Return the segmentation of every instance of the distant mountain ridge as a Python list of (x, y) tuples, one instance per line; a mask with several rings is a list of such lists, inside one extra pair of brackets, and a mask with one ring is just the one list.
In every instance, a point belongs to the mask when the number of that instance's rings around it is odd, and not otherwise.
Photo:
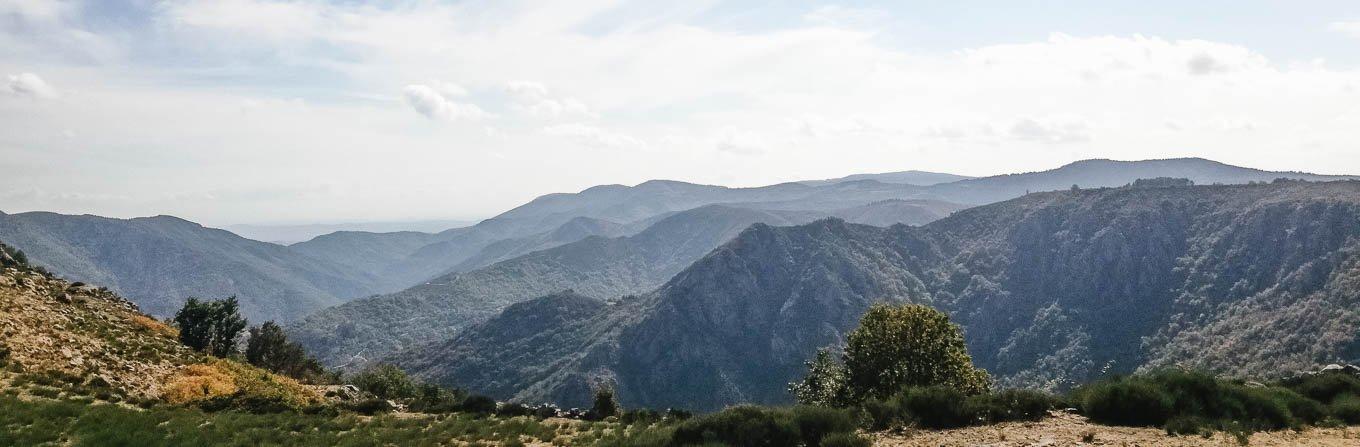
[(297, 254), (282, 246), (245, 239), (223, 230), (210, 229), (182, 219), (166, 216), (129, 219), (114, 219), (88, 215), (72, 216), (41, 212), (0, 214), (0, 239), (27, 252), (31, 260), (73, 280), (107, 285), (110, 289), (133, 298), (140, 307), (152, 315), (167, 316), (173, 314), (187, 297), (218, 298), (234, 295), (240, 298), (245, 314), (253, 320), (285, 320), (343, 302), (343, 298), (371, 294), (379, 290), (380, 279), (359, 274), (332, 263)]
[[(1360, 182), (1306, 183), (1290, 181), (1246, 186), (1135, 187), (1041, 193), (960, 212), (922, 227), (873, 227), (828, 220), (793, 227), (753, 226), (672, 278), (657, 291), (608, 306), (584, 305), (581, 312), (561, 313), (561, 298), (529, 301), (440, 343), (391, 357), (421, 377), (485, 391), (502, 398), (580, 405), (589, 399), (588, 384), (601, 380), (614, 383), (625, 405), (711, 409), (738, 402), (783, 403), (790, 399), (783, 386), (802, 372), (801, 363), (820, 347), (838, 345), (868, 305), (878, 301), (925, 303), (947, 311), (963, 328), (973, 359), (1005, 385), (1064, 387), (1109, 372), (1122, 373), (1168, 365), (1184, 365), (1244, 377), (1263, 377), (1360, 356)], [(549, 311), (563, 316), (529, 334), (503, 330)]]
[[(1085, 187), (1125, 185), (1141, 177), (1186, 177), (1198, 183), (1268, 181), (1281, 177), (1318, 180), (1344, 177), (1267, 171), (1232, 166), (1201, 159), (1130, 161), (1088, 160), (1041, 172), (969, 179), (925, 185), (952, 176), (915, 171), (850, 176), (840, 179), (745, 188), (733, 188), (660, 180), (649, 181), (634, 186), (608, 185), (593, 187), (574, 194), (549, 194), (472, 226), (431, 233), (411, 232), (379, 233), (350, 231), (332, 233), (286, 247), (263, 247), (236, 239), (228, 243), (212, 230), (200, 227), (184, 232), (145, 231), (148, 225), (104, 225), (99, 231), (51, 232), (42, 226), (77, 228), (54, 217), (10, 228), (6, 236), (63, 275), (109, 283), (151, 312), (164, 315), (186, 294), (238, 294), (251, 316), (290, 320), (355, 297), (399, 291), (452, 272), (467, 272), (595, 235), (612, 237), (633, 235), (667, 216), (711, 204), (759, 211), (845, 217), (850, 220), (886, 225), (895, 221), (923, 223), (963, 206), (996, 202), (1032, 192), (1069, 188), (1073, 183)], [(139, 257), (72, 249), (121, 239), (149, 248), (149, 254), (166, 247), (193, 254), (173, 264), (159, 256)], [(210, 275), (188, 267), (209, 261), (226, 263)], [(860, 207), (883, 214), (882, 218), (853, 212)], [(123, 253), (137, 255), (136, 247), (125, 247)], [(211, 247), (209, 253), (190, 247)]]

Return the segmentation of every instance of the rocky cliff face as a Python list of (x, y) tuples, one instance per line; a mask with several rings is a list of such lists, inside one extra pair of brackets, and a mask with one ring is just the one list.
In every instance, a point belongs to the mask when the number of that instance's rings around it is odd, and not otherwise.
[[(869, 227), (830, 220), (786, 229), (755, 225), (629, 307), (597, 309), (591, 320), (608, 327), (590, 326), (588, 331), (608, 337), (588, 344), (613, 348), (593, 355), (597, 362), (577, 362), (574, 375), (617, 382), (624, 403), (656, 407), (677, 406), (707, 409), (737, 402), (787, 403), (783, 385), (801, 373), (801, 362), (820, 347), (838, 345), (870, 303), (877, 301), (919, 302), (945, 310), (963, 326), (973, 359), (1004, 384), (1062, 388), (1102, 374), (1177, 364), (1254, 377), (1281, 374), (1356, 356), (1360, 309), (1360, 182), (1309, 183), (1285, 182), (1268, 185), (1116, 188), (1045, 193), (963, 211), (924, 227)], [(421, 364), (420, 374), (478, 389), (486, 382), (439, 366), (459, 363), (464, 371), (485, 367), (477, 353), (500, 348), (469, 332), (461, 340), (460, 354)], [(527, 398), (570, 395), (580, 384), (508, 387), (504, 394)], [(585, 337), (583, 327), (567, 325), (548, 329)], [(560, 357), (522, 356), (524, 362), (552, 363)]]

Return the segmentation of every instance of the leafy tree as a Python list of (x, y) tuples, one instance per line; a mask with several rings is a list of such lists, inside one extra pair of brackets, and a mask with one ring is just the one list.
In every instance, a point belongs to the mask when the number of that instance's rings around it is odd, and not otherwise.
[(806, 405), (839, 407), (851, 404), (847, 393), (845, 368), (834, 358), (828, 349), (819, 349), (815, 358), (805, 363), (808, 369), (807, 375), (800, 381), (789, 384), (789, 390), (794, 396), (797, 402)]
[(614, 389), (606, 384), (601, 384), (596, 389), (592, 408), (591, 412), (594, 417), (602, 419), (608, 417), (617, 415), (620, 410), (620, 406), (617, 401)]
[(325, 375), (325, 371), (318, 361), (308, 356), (303, 347), (288, 340), (281, 327), (270, 320), (261, 325), (250, 329), (245, 352), (246, 361), (251, 364), (278, 373), (302, 380), (315, 380)]
[(247, 321), (239, 315), (239, 305), (235, 296), (223, 300), (211, 301), (202, 301), (196, 298), (189, 298), (182, 309), (175, 314), (174, 321), (180, 330), (180, 341), (190, 348), (219, 357), (226, 357), (237, 352), (237, 339), (247, 325)]
[(946, 386), (971, 395), (987, 391), (991, 384), (986, 372), (974, 367), (959, 329), (944, 313), (923, 305), (898, 305), (876, 304), (870, 308), (861, 320), (859, 327), (850, 333), (843, 358), (848, 394), (857, 400), (872, 398), (883, 399), (906, 387)]
[(388, 364), (381, 364), (369, 368), (350, 378), (351, 383), (361, 389), (368, 392), (382, 399), (402, 399), (416, 397), (418, 390), (418, 384), (398, 367)]

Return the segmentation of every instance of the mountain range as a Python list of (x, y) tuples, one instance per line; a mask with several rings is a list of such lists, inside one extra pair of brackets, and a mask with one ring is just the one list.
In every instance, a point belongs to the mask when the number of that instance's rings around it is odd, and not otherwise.
[[(1316, 180), (1347, 178), (1241, 168), (1201, 159), (1138, 161), (1087, 160), (1042, 172), (976, 178), (915, 171), (860, 175), (830, 180), (788, 183), (754, 188), (734, 188), (669, 181), (649, 181), (635, 186), (603, 185), (572, 194), (549, 194), (477, 224), (434, 233), (341, 231), (286, 246), (258, 242), (171, 217), (120, 219), (40, 213), (0, 214), (0, 238), (31, 253), (34, 260), (73, 280), (106, 284), (156, 315), (165, 316), (174, 311), (186, 296), (238, 296), (248, 317), (292, 321), (355, 298), (386, 294), (392, 299), (410, 295), (439, 296), (438, 302), (469, 300), (502, 303), (501, 299), (469, 297), (453, 292), (431, 292), (427, 284), (451, 284), (446, 275), (475, 272), (594, 236), (613, 238), (632, 236), (675, 214), (714, 204), (779, 217), (770, 223), (793, 224), (830, 216), (881, 226), (898, 222), (921, 224), (965, 207), (1018, 197), (1028, 192), (1081, 187), (1121, 186), (1143, 177), (1186, 177), (1200, 184), (1260, 182), (1282, 177)], [(674, 273), (704, 252), (693, 250), (662, 268), (623, 282), (647, 288), (665, 281), (654, 276)], [(551, 284), (566, 286), (591, 283), (590, 271), (604, 271), (591, 267), (582, 270), (564, 269), (579, 279)], [(694, 236), (715, 248), (730, 231)], [(634, 287), (606, 290), (612, 294), (636, 292)], [(457, 330), (455, 325), (434, 328), (443, 331)], [(534, 287), (535, 295), (550, 289)]]
[(1317, 183), (1281, 181), (1272, 184), (1177, 186), (1186, 182), (1141, 182), (1133, 186), (1038, 193), (961, 211), (923, 226), (876, 227), (829, 219), (797, 226), (753, 225), (650, 292), (617, 300), (601, 300), (581, 291), (563, 292), (520, 303), (441, 342), (399, 352), (388, 359), (427, 379), (463, 386), (507, 399), (583, 405), (596, 382), (613, 383), (624, 405), (713, 409), (740, 402), (788, 403), (785, 384), (802, 374), (802, 363), (819, 348), (839, 346), (869, 304), (882, 301), (924, 303), (945, 311), (962, 327), (973, 361), (993, 374), (999, 386), (1069, 387), (1103, 375), (1177, 365), (1251, 378), (1270, 377), (1360, 355), (1360, 181)]

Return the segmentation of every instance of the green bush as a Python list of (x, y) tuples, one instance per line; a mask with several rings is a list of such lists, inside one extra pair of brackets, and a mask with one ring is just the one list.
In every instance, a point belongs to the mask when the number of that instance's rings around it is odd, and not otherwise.
[[(1198, 372), (1170, 370), (1125, 378), (1115, 378), (1091, 384), (1078, 389), (1073, 396), (1083, 414), (1098, 422), (1121, 425), (1148, 426), (1163, 425), (1176, 418), (1199, 418), (1207, 425), (1226, 431), (1272, 430), (1299, 427), (1307, 423), (1316, 423), (1326, 416), (1320, 404), (1283, 387), (1249, 386)], [(1178, 425), (1187, 423), (1179, 420)]]
[(1213, 423), (1203, 418), (1195, 416), (1177, 416), (1167, 421), (1164, 427), (1168, 435), (1179, 435), (1183, 436), (1188, 435), (1211, 436), (1214, 431)]
[(1353, 395), (1343, 395), (1335, 398), (1330, 404), (1329, 409), (1332, 416), (1338, 420), (1351, 425), (1360, 424), (1360, 397)]
[(887, 429), (898, 423), (902, 422), (897, 407), (890, 402), (871, 398), (862, 403), (860, 407), (861, 413), (861, 424), (864, 428), (877, 431)]
[(974, 419), (989, 423), (996, 423), (1010, 421), (1037, 421), (1047, 416), (1049, 411), (1055, 408), (1059, 405), (1058, 399), (1050, 394), (1035, 390), (1013, 390), (970, 396), (964, 402), (965, 412), (971, 415)]
[(989, 390), (990, 380), (986, 372), (974, 367), (959, 327), (951, 322), (946, 314), (927, 306), (910, 304), (899, 305), (875, 304), (862, 317), (858, 327), (847, 336), (847, 343), (842, 357), (845, 370), (845, 386), (852, 402), (889, 396), (906, 387), (948, 386), (967, 394), (978, 394)]
[(966, 394), (953, 388), (942, 386), (915, 387), (904, 390), (895, 396), (890, 402), (894, 403), (903, 419), (913, 421), (924, 427), (933, 428), (949, 428), (966, 426), (979, 422), (975, 415), (970, 413), (965, 405)]
[(1347, 374), (1333, 373), (1323, 373), (1304, 377), (1284, 384), (1289, 388), (1302, 395), (1323, 403), (1329, 403), (1337, 397), (1344, 395), (1355, 395), (1360, 396), (1360, 379)]
[(853, 416), (846, 410), (823, 407), (799, 406), (792, 409), (793, 420), (806, 447), (816, 447), (820, 445), (823, 438), (834, 433), (854, 432), (856, 426)]
[(495, 413), (498, 416), (506, 417), (529, 416), (534, 413), (533, 409), (523, 404), (519, 403), (507, 402), (507, 403), (500, 405), (496, 408)]
[(489, 397), (482, 395), (470, 395), (458, 405), (458, 410), (471, 413), (484, 414), (490, 414), (495, 412), (497, 408), (497, 404), (495, 400)]
[(416, 383), (402, 370), (393, 365), (381, 364), (369, 368), (350, 378), (350, 382), (361, 390), (368, 392), (381, 399), (402, 399), (416, 397), (418, 387)]
[(351, 403), (346, 405), (346, 409), (360, 414), (369, 415), (394, 411), (395, 409), (388, 400), (375, 398), (373, 399), (366, 399)]
[(643, 424), (648, 425), (661, 421), (662, 415), (657, 411), (650, 409), (640, 409), (636, 410), (631, 410), (623, 411), (619, 417), (619, 422), (625, 425)]
[(823, 438), (820, 443), (821, 447), (872, 447), (872, 441), (864, 437), (852, 432), (831, 433)]
[(737, 406), (715, 413), (693, 418), (676, 427), (672, 437), (672, 443), (677, 446), (719, 444), (737, 447), (780, 447), (797, 445), (801, 437), (798, 428), (789, 412), (753, 406)]
[(613, 388), (607, 385), (602, 384), (595, 389), (593, 404), (590, 413), (591, 419), (598, 420), (617, 415), (620, 410), (620, 406), (616, 398), (615, 392)]
[(1097, 422), (1116, 425), (1153, 426), (1162, 425), (1168, 420), (1171, 408), (1171, 399), (1158, 386), (1138, 380), (1117, 378), (1110, 380), (1091, 384), (1078, 389), (1074, 399), (1085, 416)]
[(465, 396), (461, 390), (444, 388), (433, 384), (420, 384), (417, 390), (417, 396), (407, 405), (414, 411), (425, 413), (450, 413), (458, 410), (460, 403)]

